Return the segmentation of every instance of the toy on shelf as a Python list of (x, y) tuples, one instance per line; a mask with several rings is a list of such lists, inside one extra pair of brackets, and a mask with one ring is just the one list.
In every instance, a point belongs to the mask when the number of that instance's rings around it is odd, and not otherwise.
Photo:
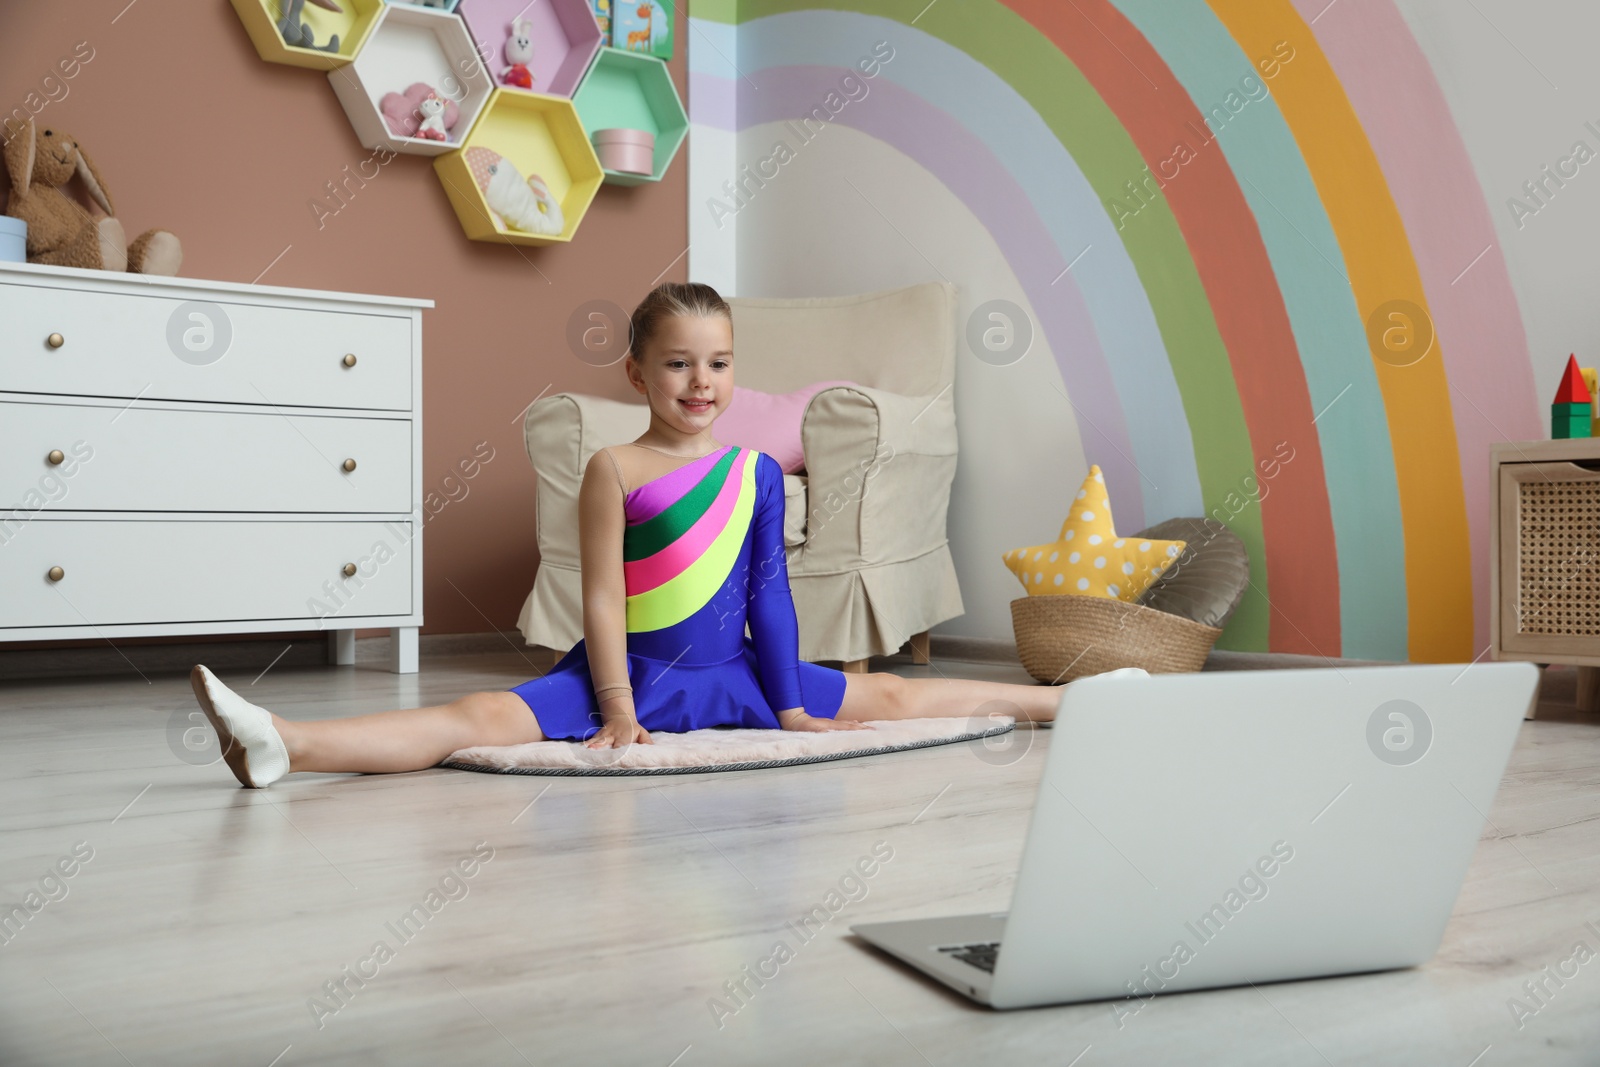
[[(148, 230), (129, 244), (122, 224), (116, 219), (108, 187), (77, 141), (57, 128), (39, 131), (31, 119), (5, 143), (3, 156), (11, 187), (6, 214), (26, 223), (28, 261), (58, 266), (133, 272), (154, 275), (176, 275), (182, 260), (182, 248), (178, 238), (166, 230)], [(77, 176), (91, 200), (87, 208), (66, 192), (72, 177)], [(100, 217), (90, 214), (95, 207), (105, 212)]]
[(611, 15), (611, 0), (592, 0), (593, 10), (597, 24), (605, 40), (610, 41)]
[(27, 262), (26, 244), (27, 226), (22, 220), (0, 215), (0, 262)]
[(519, 18), (511, 23), (511, 33), (506, 42), (504, 50), (505, 57), (510, 65), (502, 70), (500, 77), (505, 84), (529, 90), (533, 89), (533, 78), (529, 65), (533, 60), (532, 23), (528, 20)]
[(1591, 396), (1591, 431), (1590, 436), (1600, 438), (1600, 372), (1595, 368), (1580, 368), (1580, 372)]
[(1562, 439), (1590, 437), (1593, 408), (1593, 398), (1573, 355), (1569, 355), (1569, 360), (1552, 406), (1552, 439)]
[(655, 136), (648, 130), (621, 128), (608, 128), (594, 131), (592, 140), (602, 167), (608, 170), (647, 175), (652, 174), (654, 167)]
[(447, 129), (444, 118), (446, 102), (435, 94), (431, 94), (418, 105), (417, 113), (421, 119), (417, 129), (417, 136), (427, 139), (442, 141), (447, 141)]
[[(332, 35), (325, 45), (315, 44), (313, 31), (309, 25), (301, 21), (301, 14), (306, 0), (280, 0), (281, 18), (276, 26), (286, 45), (336, 53), (339, 49), (339, 38), (337, 34)], [(335, 0), (310, 0), (318, 6), (337, 13), (344, 11)]]
[[(572, 101), (603, 165), (606, 183), (629, 186), (662, 180), (688, 130), (688, 119), (665, 61), (646, 54), (609, 47), (601, 49)], [(635, 152), (616, 143), (617, 139), (627, 140), (645, 151)]]
[[(382, 15), (391, 5), (382, 0), (269, 0), (230, 0), (261, 60), (327, 72), (346, 66), (361, 53), (365, 41)], [(403, 73), (390, 75), (386, 80), (394, 81), (409, 74), (409, 68), (399, 68)]]
[(461, 0), (456, 12), (471, 33), (474, 45), (496, 88), (571, 98), (606, 39), (596, 22), (591, 0), (540, 0), (532, 5), (526, 0)]
[(413, 137), (448, 142), (448, 131), (455, 127), (459, 117), (459, 109), (456, 102), (440, 95), (433, 87), (423, 82), (415, 82), (402, 93), (389, 92), (380, 100), (380, 109), (389, 130), (397, 136)]
[(673, 15), (672, 0), (619, 0), (611, 21), (611, 42), (614, 47), (648, 54), (670, 60), (672, 52), (672, 27)]
[(537, 175), (530, 175), (525, 181), (515, 166), (498, 153), (485, 147), (475, 146), (465, 149), (466, 162), (489, 207), (505, 228), (536, 234), (557, 235), (564, 230), (564, 220), (560, 205), (551, 196), (543, 179)]

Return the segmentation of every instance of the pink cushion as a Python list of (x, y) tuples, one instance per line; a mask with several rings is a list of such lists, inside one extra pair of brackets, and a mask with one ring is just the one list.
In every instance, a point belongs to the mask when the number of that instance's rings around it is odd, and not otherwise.
[(807, 403), (818, 392), (832, 386), (858, 384), (843, 380), (830, 380), (813, 384), (788, 394), (772, 394), (738, 386), (734, 387), (732, 401), (713, 424), (712, 434), (720, 443), (752, 448), (773, 456), (787, 475), (803, 469), (804, 459), (801, 438), (801, 423)]

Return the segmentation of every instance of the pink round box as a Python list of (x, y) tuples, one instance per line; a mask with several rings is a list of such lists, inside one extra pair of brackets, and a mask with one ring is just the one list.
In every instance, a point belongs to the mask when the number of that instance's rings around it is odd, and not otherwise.
[(609, 128), (594, 131), (592, 140), (601, 164), (604, 169), (649, 175), (653, 173), (654, 135), (648, 131), (628, 128)]

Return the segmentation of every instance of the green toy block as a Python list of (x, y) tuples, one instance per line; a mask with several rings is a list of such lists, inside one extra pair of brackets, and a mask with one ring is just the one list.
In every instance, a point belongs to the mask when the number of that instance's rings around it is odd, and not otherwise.
[(1551, 413), (1552, 439), (1586, 438), (1591, 436), (1591, 405), (1587, 403), (1557, 403), (1551, 405)]

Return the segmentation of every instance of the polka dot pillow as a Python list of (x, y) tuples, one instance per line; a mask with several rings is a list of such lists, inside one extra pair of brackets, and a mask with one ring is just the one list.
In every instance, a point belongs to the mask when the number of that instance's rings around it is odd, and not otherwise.
[(1115, 531), (1103, 475), (1098, 466), (1091, 466), (1056, 542), (1010, 550), (1002, 556), (1007, 567), (1019, 578), (1029, 595), (1068, 594), (1095, 596), (1133, 602), (1173, 563), (1186, 547), (1186, 542), (1119, 537)]

